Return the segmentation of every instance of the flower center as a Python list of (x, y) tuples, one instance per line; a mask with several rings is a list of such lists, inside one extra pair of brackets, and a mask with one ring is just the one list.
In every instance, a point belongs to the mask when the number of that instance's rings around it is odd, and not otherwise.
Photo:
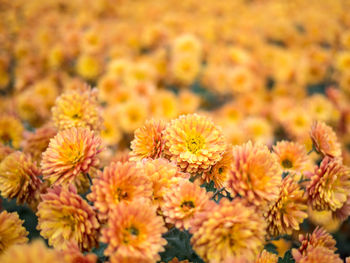
[(282, 166), (287, 169), (292, 168), (293, 167), (293, 163), (288, 159), (284, 159), (282, 162)]
[(204, 140), (202, 136), (198, 134), (192, 134), (187, 138), (186, 143), (187, 148), (191, 153), (195, 154), (201, 149), (202, 149), (204, 144)]
[(118, 201), (124, 200), (128, 198), (128, 193), (125, 191), (119, 188), (118, 187), (115, 193), (115, 200), (119, 200)]
[(131, 227), (125, 228), (124, 232), (125, 231), (123, 235), (123, 243), (125, 244), (129, 244), (130, 242), (131, 241), (136, 239), (139, 235), (139, 229), (134, 226), (129, 226)]
[(181, 207), (183, 210), (188, 211), (194, 208), (195, 208), (195, 206), (193, 202), (191, 201), (184, 201), (183, 203), (182, 201)]

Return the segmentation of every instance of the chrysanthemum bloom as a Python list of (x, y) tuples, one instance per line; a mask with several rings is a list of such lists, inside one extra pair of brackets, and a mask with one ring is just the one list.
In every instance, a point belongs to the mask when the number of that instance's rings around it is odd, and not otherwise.
[(153, 191), (152, 200), (153, 204), (157, 207), (161, 207), (164, 202), (164, 196), (170, 189), (174, 187), (182, 181), (186, 179), (189, 179), (190, 175), (186, 173), (181, 172), (175, 164), (171, 163), (166, 159), (161, 158), (159, 159), (146, 159), (137, 164), (143, 169), (143, 173), (149, 178), (152, 183), (152, 187)]
[(56, 186), (48, 190), (47, 194), (42, 195), (42, 201), (39, 205), (37, 214), (38, 218), (38, 224), (37, 228), (42, 236), (48, 239), (49, 244), (56, 248), (63, 249), (67, 249), (70, 242), (76, 242), (80, 250), (87, 251), (98, 245), (97, 237), (100, 226), (95, 213), (93, 209), (82, 197), (78, 195), (74, 186), (71, 185), (67, 188)]
[(308, 162), (308, 157), (307, 152), (305, 146), (299, 143), (295, 142), (283, 141), (279, 141), (273, 148), (273, 152), (277, 155), (278, 161), (280, 165), (284, 172), (299, 173), (303, 172), (307, 168)]
[(299, 226), (307, 216), (306, 209), (307, 211), (306, 199), (304, 195), (304, 191), (300, 187), (297, 182), (293, 180), (289, 175), (283, 179), (282, 184), (280, 191), (279, 197), (276, 202), (272, 203), (269, 207), (268, 211), (264, 215), (268, 224), (267, 231), (272, 236), (276, 236), (284, 234), (291, 234), (292, 230), (299, 230)]
[(53, 138), (56, 134), (57, 133), (56, 129), (50, 126), (45, 126), (43, 127), (38, 129), (33, 133), (27, 135), (23, 144), (23, 150), (25, 153), (29, 153), (35, 161), (39, 162), (41, 161), (42, 153), (45, 151), (49, 144), (51, 138)]
[(94, 132), (84, 128), (73, 128), (61, 131), (51, 140), (47, 149), (42, 155), (41, 167), (42, 167), (44, 178), (50, 180), (51, 183), (68, 183), (73, 181), (75, 177), (82, 173), (87, 173), (91, 167), (98, 167), (99, 161), (97, 154), (102, 151), (101, 140)]
[(341, 157), (341, 146), (338, 141), (337, 136), (331, 127), (330, 127), (323, 122), (316, 122), (312, 125), (310, 135), (316, 150), (324, 155), (332, 157)]
[(200, 116), (196, 114), (190, 115), (183, 115), (171, 122), (164, 131), (165, 147), (165, 151), (170, 160), (176, 163), (183, 171), (191, 173), (206, 171), (221, 159), (226, 147), (225, 142), (220, 129), (215, 126), (213, 122), (204, 116)]
[(315, 170), (313, 174), (309, 175), (311, 181), (307, 185), (306, 191), (308, 196), (308, 202), (314, 209), (319, 210), (330, 210), (334, 211), (337, 209), (341, 208), (347, 199), (347, 196), (350, 190), (350, 169), (342, 164), (341, 160), (333, 158), (326, 156), (322, 161), (319, 167), (316, 166)]
[(134, 254), (136, 255), (129, 254), (123, 255), (119, 253), (116, 253), (110, 256), (110, 263), (153, 263), (156, 262), (152, 259), (146, 258), (142, 255), (140, 254)]
[(97, 101), (97, 90), (85, 87), (85, 89), (81, 91), (76, 90), (72, 90), (64, 92), (61, 96), (56, 99), (55, 105), (52, 109), (52, 114), (54, 123), (59, 130), (68, 129), (74, 127), (80, 127), (89, 128), (93, 130), (100, 130), (102, 127), (102, 120), (101, 116), (100, 107)]
[(265, 250), (263, 250), (259, 255), (257, 259), (256, 258), (255, 263), (277, 263), (278, 261), (278, 256), (275, 254), (269, 252)]
[(4, 145), (0, 143), (0, 162), (6, 157), (10, 154), (14, 152), (14, 149), (8, 146)]
[(131, 143), (131, 148), (132, 150), (130, 154), (132, 160), (140, 160), (146, 158), (150, 158), (155, 159), (160, 157), (162, 153), (164, 146), (164, 142), (163, 138), (162, 133), (166, 126), (165, 122), (161, 120), (148, 120), (143, 127), (137, 129), (134, 134), (134, 139)]
[(39, 177), (41, 173), (40, 169), (36, 165), (32, 160), (30, 156), (17, 151), (7, 156), (0, 164), (0, 187), (1, 195), (5, 198), (17, 198), (17, 204), (21, 204), (26, 203), (35, 209), (35, 207), (38, 201), (38, 191), (42, 182)]
[(64, 257), (65, 263), (96, 263), (98, 258), (96, 254), (92, 253), (86, 254), (85, 255), (80, 251), (78, 246), (77, 243), (73, 242), (70, 242), (67, 247), (67, 249), (63, 250), (62, 253)]
[(12, 262), (21, 263), (35, 262), (48, 263), (67, 263), (62, 257), (60, 252), (56, 250), (48, 248), (42, 240), (37, 240), (33, 242), (28, 244), (23, 244), (11, 246), (6, 252), (0, 256), (0, 262), (5, 263), (14, 263)]
[(171, 260), (167, 262), (170, 263), (190, 263), (190, 261), (186, 260), (181, 260), (181, 261), (176, 257), (175, 257)]
[(307, 234), (306, 236), (302, 235), (299, 235), (299, 240), (301, 244), (299, 248), (297, 249), (292, 249), (292, 253), (293, 257), (297, 262), (303, 257), (307, 254), (307, 250), (312, 248), (319, 247), (323, 247), (328, 249), (332, 251), (336, 251), (336, 242), (330, 234), (326, 232), (323, 228), (316, 227), (312, 234)]
[(266, 231), (265, 228), (266, 224), (263, 217), (252, 207), (244, 205), (242, 201), (237, 199), (230, 203), (227, 199), (222, 199), (219, 205), (208, 207), (208, 210), (196, 216), (193, 222), (193, 226), (190, 231), (193, 235), (191, 239), (191, 243), (195, 252), (206, 262), (222, 262), (226, 259), (233, 259), (238, 258), (243, 255), (247, 260), (253, 260), (261, 250), (264, 244)]
[(112, 163), (108, 166), (104, 168), (103, 172), (99, 178), (93, 179), (93, 183), (91, 188), (91, 192), (88, 196), (88, 199), (94, 203), (94, 205), (99, 211), (98, 215), (101, 220), (104, 220), (108, 218), (108, 213), (121, 203), (126, 202), (128, 203), (139, 198), (151, 198), (152, 194), (152, 183), (148, 177), (143, 172), (142, 168), (137, 168), (135, 163), (131, 162), (127, 162), (123, 163), (119, 162), (117, 163)]
[(157, 216), (155, 207), (151, 205), (149, 201), (145, 199), (138, 199), (128, 204), (126, 203), (122, 203), (110, 212), (107, 227), (101, 230), (102, 234), (101, 241), (108, 244), (108, 246), (104, 253), (108, 256), (119, 255), (124, 257), (129, 256), (139, 256), (143, 258), (151, 260), (155, 262), (161, 258), (157, 253), (164, 251), (163, 246), (167, 243), (165, 239), (162, 238), (162, 234), (166, 232), (163, 220), (160, 216)]
[(329, 262), (336, 263), (343, 263), (343, 262), (339, 256), (340, 255), (333, 253), (335, 252), (331, 250), (324, 247), (314, 247), (316, 248), (312, 248), (308, 249), (306, 256), (303, 257), (298, 260), (296, 260), (296, 263), (331, 263)]
[(17, 213), (16, 212), (12, 213), (8, 213), (7, 211), (2, 211), (0, 214), (0, 254), (4, 253), (7, 249), (13, 245), (18, 244), (23, 244), (27, 242), (28, 241), (27, 237), (28, 233), (24, 227), (22, 225), (24, 221), (20, 219)]
[(13, 116), (4, 114), (3, 114), (1, 115), (0, 116), (0, 143), (13, 146), (15, 148), (19, 148), (23, 137), (23, 133), (24, 129), (22, 123), (18, 119)]
[(202, 179), (203, 179), (208, 183), (213, 180), (215, 188), (219, 189), (223, 188), (231, 170), (231, 166), (233, 161), (232, 148), (230, 144), (226, 149), (225, 153), (223, 155), (222, 159), (215, 164), (209, 171), (202, 174)]
[(205, 188), (202, 188), (196, 184), (192, 183), (189, 181), (184, 181), (175, 187), (167, 190), (168, 191), (164, 197), (164, 203), (161, 208), (162, 208), (163, 214), (167, 223), (174, 224), (176, 228), (183, 230), (183, 229), (187, 230), (191, 227), (192, 223), (192, 219), (199, 213), (206, 210), (210, 201), (210, 195), (206, 192)]
[(231, 169), (231, 171), (225, 184), (225, 189), (231, 193), (233, 197), (238, 194), (243, 197), (249, 202), (257, 206), (269, 202), (276, 200), (278, 197), (281, 184), (281, 171), (276, 156), (272, 154), (266, 146), (259, 144), (252, 144), (249, 140), (249, 142), (240, 146), (235, 146), (233, 149), (233, 163)]

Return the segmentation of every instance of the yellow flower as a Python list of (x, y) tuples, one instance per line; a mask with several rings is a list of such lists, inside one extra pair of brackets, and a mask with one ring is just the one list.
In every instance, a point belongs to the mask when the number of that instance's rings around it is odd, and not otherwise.
[(191, 55), (182, 55), (180, 56), (174, 57), (174, 58), (171, 63), (171, 69), (173, 76), (175, 80), (186, 85), (193, 83), (195, 79), (199, 73), (201, 68), (201, 62), (198, 58)]
[(226, 147), (225, 142), (220, 129), (215, 126), (213, 122), (206, 117), (194, 114), (192, 115), (182, 115), (177, 119), (172, 121), (167, 127), (164, 132), (165, 146), (165, 153), (171, 161), (174, 161), (183, 171), (193, 173), (207, 171), (216, 163), (221, 159)]
[(202, 50), (201, 42), (198, 38), (191, 34), (184, 34), (179, 36), (175, 39), (173, 43), (172, 50), (175, 56), (178, 55), (185, 55), (183, 54), (191, 55), (195, 57), (200, 57)]
[(102, 231), (101, 241), (108, 244), (108, 246), (104, 253), (108, 256), (115, 257), (121, 256), (124, 257), (139, 257), (154, 262), (160, 259), (159, 252), (164, 251), (163, 246), (167, 243), (165, 239), (162, 238), (162, 234), (166, 232), (162, 218), (156, 215), (156, 210), (146, 199), (138, 199), (128, 204), (122, 203), (113, 210), (111, 211), (107, 225)]
[(48, 263), (67, 263), (62, 257), (59, 251), (48, 248), (43, 241), (39, 240), (35, 240), (35, 241), (29, 244), (23, 244), (11, 246), (6, 252), (0, 256), (0, 261), (3, 263), (14, 263), (12, 262), (21, 263), (35, 262)]
[(53, 120), (55, 125), (59, 130), (72, 128), (73, 127), (82, 127), (89, 128), (93, 130), (100, 130), (102, 127), (102, 120), (99, 106), (97, 100), (97, 92), (95, 89), (91, 90), (87, 86), (81, 91), (75, 90), (67, 91), (57, 98), (55, 105), (52, 109)]
[(26, 203), (30, 206), (35, 209), (38, 201), (39, 201), (38, 192), (42, 183), (40, 178), (41, 172), (37, 166), (32, 160), (30, 156), (17, 151), (7, 156), (0, 164), (0, 187), (1, 195), (5, 198), (17, 198), (17, 204), (21, 204)]
[(115, 163), (113, 161), (109, 166), (105, 167), (102, 174), (97, 178), (93, 179), (93, 183), (91, 188), (91, 192), (88, 196), (88, 199), (94, 203), (94, 207), (99, 211), (98, 215), (101, 220), (107, 219), (109, 212), (113, 211), (115, 207), (124, 202), (128, 203), (140, 198), (150, 198), (152, 195), (152, 184), (150, 180), (143, 172), (140, 168), (136, 167), (136, 164), (132, 162), (127, 162), (123, 163), (119, 162)]
[(99, 60), (95, 57), (91, 55), (87, 54), (81, 54), (77, 60), (76, 65), (76, 72), (81, 76), (86, 79), (93, 80), (97, 78), (101, 71), (101, 64)]
[(263, 250), (255, 261), (255, 263), (277, 263), (278, 261), (278, 256), (275, 254), (269, 252), (265, 250)]
[(304, 192), (299, 186), (297, 182), (293, 180), (289, 175), (283, 179), (282, 184), (280, 191), (279, 197), (276, 202), (272, 203), (269, 207), (268, 211), (264, 215), (268, 224), (267, 231), (272, 236), (277, 236), (285, 234), (291, 234), (293, 230), (299, 230), (299, 226), (307, 216), (306, 209), (307, 211), (306, 199), (304, 196)]
[(151, 115), (155, 117), (155, 118), (166, 119), (170, 119), (175, 117), (178, 116), (179, 108), (179, 103), (176, 96), (170, 91), (165, 90), (161, 90), (154, 94), (155, 95), (150, 98), (150, 109)]
[(8, 146), (2, 145), (0, 142), (0, 164), (1, 162), (1, 161), (7, 157), (7, 156), (13, 152), (14, 152), (14, 149)]
[(337, 136), (331, 127), (330, 127), (323, 122), (316, 122), (312, 125), (310, 135), (313, 142), (314, 146), (319, 153), (333, 157), (341, 157), (341, 146), (338, 141)]
[(121, 105), (120, 104), (119, 120), (120, 126), (123, 131), (127, 133), (132, 133), (144, 123), (148, 115), (148, 111), (147, 107), (142, 99), (136, 99)]
[(132, 150), (130, 154), (132, 160), (140, 160), (146, 158), (150, 158), (155, 159), (161, 157), (163, 151), (164, 145), (164, 141), (162, 133), (166, 127), (166, 123), (161, 120), (152, 120), (147, 120), (144, 126), (137, 129), (134, 134), (134, 139), (131, 143), (131, 148)]
[(342, 164), (340, 159), (333, 159), (326, 156), (322, 161), (319, 167), (316, 166), (315, 171), (309, 175), (310, 179), (310, 182), (308, 182), (306, 190), (308, 197), (308, 202), (314, 209), (319, 210), (330, 210), (334, 211), (337, 209), (341, 208), (346, 201), (347, 200), (347, 196), (350, 190), (350, 169)]
[(27, 237), (28, 233), (24, 227), (22, 225), (24, 221), (20, 219), (17, 213), (16, 212), (12, 213), (8, 213), (7, 211), (2, 211), (0, 214), (0, 255), (7, 251), (8, 248), (14, 245), (19, 244), (23, 244), (27, 242), (28, 241)]
[(188, 230), (191, 227), (193, 218), (199, 213), (206, 210), (210, 201), (210, 196), (205, 189), (195, 184), (188, 181), (184, 181), (179, 183), (178, 185), (167, 190), (167, 192), (164, 197), (164, 203), (161, 208), (162, 208), (163, 214), (167, 223), (174, 224), (176, 228)]
[(245, 135), (246, 133), (246, 138), (253, 141), (253, 142), (267, 144), (267, 145), (271, 145), (273, 141), (273, 133), (272, 128), (270, 124), (265, 118), (259, 117), (249, 117), (244, 120), (242, 124)]
[(182, 173), (176, 165), (163, 158), (155, 159), (154, 160), (150, 159), (144, 160), (138, 164), (143, 170), (147, 178), (149, 178), (152, 183), (153, 193), (152, 200), (153, 204), (157, 207), (162, 207), (164, 201), (164, 197), (166, 193), (167, 193), (180, 182), (185, 179), (189, 179), (189, 174)]
[(12, 146), (17, 149), (19, 148), (23, 137), (23, 133), (24, 129), (22, 123), (18, 119), (13, 116), (6, 114), (1, 114), (0, 117), (0, 143)]
[(195, 252), (206, 262), (222, 262), (226, 259), (232, 259), (231, 263), (234, 259), (243, 256), (248, 260), (253, 260), (262, 248), (265, 240), (265, 222), (263, 218), (253, 207), (245, 206), (241, 200), (237, 199), (230, 203), (227, 199), (222, 199), (219, 205), (208, 207), (208, 210), (195, 218), (194, 225), (190, 231), (194, 234), (191, 239), (191, 243)]
[(278, 164), (277, 159), (269, 150), (267, 147), (261, 144), (252, 144), (249, 140), (249, 142), (240, 146), (234, 146), (233, 151), (233, 161), (231, 171), (225, 184), (225, 189), (234, 196), (238, 194), (252, 204), (257, 206), (264, 205), (278, 198), (279, 190), (281, 183), (281, 171)]
[(280, 165), (284, 172), (297, 173), (301, 173), (307, 169), (309, 161), (307, 153), (305, 146), (301, 144), (296, 142), (284, 141), (279, 141), (273, 148), (273, 152), (277, 155), (278, 161)]
[(78, 195), (75, 187), (71, 185), (67, 188), (63, 188), (60, 186), (55, 186), (48, 190), (47, 194), (42, 195), (42, 201), (39, 205), (37, 214), (38, 218), (38, 224), (37, 228), (42, 236), (48, 239), (49, 244), (55, 248), (66, 249), (69, 247), (70, 242), (75, 242), (78, 246), (80, 250), (87, 251), (98, 245), (97, 238), (100, 225), (93, 209), (84, 199)]
[(99, 163), (99, 160), (97, 156), (102, 150), (101, 145), (101, 139), (88, 129), (80, 128), (73, 128), (61, 131), (52, 139), (51, 139), (48, 147), (42, 155), (41, 165), (44, 176), (44, 178), (50, 180), (50, 182), (54, 184), (63, 183), (69, 183), (73, 181), (75, 177), (82, 173), (87, 173), (91, 167), (97, 167)]

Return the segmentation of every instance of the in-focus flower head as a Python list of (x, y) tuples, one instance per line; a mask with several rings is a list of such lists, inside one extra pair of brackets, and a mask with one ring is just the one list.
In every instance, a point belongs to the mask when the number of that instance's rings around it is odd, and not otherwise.
[(160, 259), (158, 253), (164, 251), (163, 246), (167, 243), (165, 239), (162, 238), (162, 234), (166, 232), (166, 230), (162, 217), (156, 215), (156, 209), (151, 205), (149, 200), (143, 199), (138, 199), (128, 204), (124, 202), (111, 211), (107, 225), (102, 231), (101, 241), (108, 244), (108, 246), (104, 253), (109, 256), (132, 257), (139, 257), (154, 262)]
[(176, 228), (181, 229), (186, 229), (187, 230), (191, 227), (193, 218), (199, 213), (204, 211), (208, 208), (210, 200), (210, 195), (206, 192), (205, 188), (202, 188), (196, 184), (192, 183), (189, 181), (185, 181), (180, 183), (175, 187), (169, 189), (164, 197), (164, 205), (162, 206), (163, 216), (165, 217), (165, 221), (168, 223), (174, 224)]
[(74, 127), (81, 127), (88, 128), (94, 130), (101, 130), (102, 126), (102, 120), (101, 116), (100, 107), (97, 101), (97, 90), (95, 89), (90, 90), (89, 86), (81, 90), (70, 90), (65, 92), (60, 96), (56, 100), (55, 105), (52, 109), (52, 114), (54, 123), (59, 130), (68, 129)]
[(214, 181), (214, 185), (217, 189), (221, 189), (223, 186), (224, 188), (225, 183), (229, 176), (231, 169), (232, 161), (233, 163), (232, 147), (230, 144), (226, 149), (225, 153), (223, 155), (222, 159), (219, 161), (214, 165), (212, 167), (209, 171), (202, 174), (202, 179), (204, 179), (208, 184), (210, 181)]
[(40, 178), (41, 172), (37, 166), (32, 160), (30, 156), (20, 152), (16, 151), (7, 156), (0, 164), (0, 187), (1, 195), (6, 198), (17, 198), (17, 204), (21, 204), (26, 203), (31, 207), (35, 208), (39, 200), (38, 191), (40, 187), (42, 182)]
[(278, 161), (280, 165), (284, 172), (299, 173), (303, 172), (307, 168), (308, 158), (305, 146), (299, 143), (295, 142), (283, 141), (279, 141), (273, 148), (274, 153), (277, 155)]
[(343, 263), (343, 262), (337, 253), (336, 255), (333, 250), (328, 249), (324, 247), (314, 247), (316, 248), (311, 248), (307, 250), (307, 254), (299, 260), (296, 260), (296, 263), (331, 263), (329, 262), (336, 263)]
[(87, 173), (91, 167), (97, 167), (99, 163), (98, 154), (102, 151), (101, 140), (94, 132), (84, 128), (72, 128), (67, 130), (59, 131), (58, 134), (52, 139), (51, 139), (48, 147), (42, 156), (41, 166), (44, 174), (44, 178), (55, 184), (60, 183), (69, 183), (73, 181), (75, 177), (82, 173)]
[(28, 241), (27, 237), (28, 233), (24, 227), (22, 225), (24, 221), (20, 219), (17, 213), (16, 212), (10, 213), (6, 211), (2, 211), (0, 214), (0, 255), (4, 253), (7, 249), (13, 245), (18, 244), (23, 244), (27, 242)]
[(336, 249), (335, 244), (336, 246), (336, 242), (330, 234), (326, 232), (323, 228), (316, 227), (312, 234), (307, 234), (306, 236), (302, 235), (299, 235), (299, 240), (301, 244), (299, 248), (297, 249), (292, 249), (292, 253), (293, 257), (297, 263), (301, 258), (302, 258), (306, 256), (308, 252), (311, 248), (322, 247), (326, 248), (334, 252)]
[(33, 133), (28, 134), (25, 139), (23, 145), (23, 150), (25, 153), (29, 153), (35, 161), (39, 162), (41, 161), (42, 153), (45, 151), (49, 144), (51, 138), (52, 138), (57, 134), (57, 130), (51, 126), (47, 125), (49, 126), (44, 126), (40, 128), (39, 128)]
[(158, 159), (145, 159), (137, 165), (142, 168), (145, 175), (149, 178), (152, 183), (153, 192), (152, 199), (153, 204), (157, 207), (162, 207), (164, 200), (164, 195), (168, 192), (174, 187), (184, 180), (189, 179), (190, 175), (186, 173), (181, 172), (178, 167), (174, 164), (168, 161), (167, 159), (160, 158)]
[(148, 120), (143, 127), (137, 129), (134, 134), (134, 139), (131, 143), (131, 148), (132, 150), (130, 154), (132, 160), (140, 160), (146, 158), (150, 158), (155, 159), (161, 157), (162, 151), (163, 153), (164, 143), (162, 133), (166, 126), (165, 122), (161, 120)]
[(214, 125), (214, 123), (206, 117), (195, 114), (183, 115), (171, 122), (164, 131), (165, 147), (165, 152), (169, 159), (177, 164), (183, 171), (191, 173), (206, 171), (221, 159), (226, 147), (225, 142), (220, 129)]
[(56, 250), (48, 248), (43, 241), (37, 240), (31, 243), (15, 245), (10, 247), (6, 252), (0, 256), (0, 261), (3, 263), (14, 263), (12, 262), (21, 263), (35, 262), (48, 263), (67, 263), (62, 257), (60, 252)]
[(233, 161), (231, 171), (225, 184), (226, 190), (230, 192), (232, 196), (239, 195), (244, 198), (249, 202), (255, 205), (259, 205), (276, 200), (278, 197), (279, 191), (281, 184), (281, 171), (276, 156), (271, 153), (267, 147), (261, 144), (253, 144), (249, 141), (248, 143), (238, 146), (233, 147)]
[(278, 261), (278, 256), (275, 254), (271, 253), (266, 250), (264, 250), (259, 254), (258, 258), (255, 261), (255, 263), (277, 263)]
[(94, 207), (99, 211), (98, 215), (101, 220), (104, 220), (108, 218), (108, 213), (120, 204), (125, 202), (128, 203), (136, 199), (143, 198), (150, 198), (152, 195), (152, 181), (144, 174), (142, 169), (137, 167), (134, 162), (126, 162), (124, 163), (118, 162), (116, 163), (112, 163), (108, 166), (104, 168), (103, 173), (97, 178), (93, 180), (93, 184), (91, 188), (91, 192), (88, 196), (88, 199), (94, 203)]
[(347, 199), (348, 194), (350, 190), (350, 169), (342, 164), (341, 160), (333, 158), (326, 156), (322, 161), (319, 167), (316, 166), (315, 171), (310, 175), (310, 182), (308, 182), (306, 190), (309, 204), (316, 210), (330, 210), (334, 211), (337, 209), (341, 208)]
[(98, 245), (97, 238), (100, 225), (93, 209), (82, 197), (78, 195), (75, 187), (71, 185), (67, 188), (58, 186), (48, 189), (47, 193), (41, 196), (43, 201), (39, 204), (37, 213), (38, 219), (38, 224), (37, 228), (42, 236), (48, 240), (49, 244), (55, 248), (62, 249), (67, 249), (71, 242), (75, 242), (81, 251), (87, 251)]
[(279, 197), (276, 202), (272, 203), (267, 211), (264, 215), (268, 224), (267, 231), (272, 236), (277, 236), (285, 234), (291, 234), (292, 230), (299, 230), (299, 226), (307, 216), (306, 210), (307, 210), (306, 200), (304, 195), (304, 191), (300, 188), (297, 182), (293, 180), (291, 176), (287, 176), (282, 180), (282, 185), (280, 191)]
[(22, 142), (24, 128), (20, 120), (13, 116), (8, 114), (1, 114), (0, 117), (0, 143), (12, 146), (17, 149), (20, 147), (21, 140)]
[(236, 198), (232, 203), (226, 199), (222, 199), (219, 205), (209, 206), (207, 211), (195, 217), (193, 226), (190, 231), (193, 235), (191, 239), (191, 243), (195, 252), (206, 262), (224, 262), (225, 259), (235, 259), (239, 258), (243, 255), (248, 260), (253, 260), (261, 250), (264, 244), (266, 231), (265, 230), (266, 224), (261, 214), (257, 213), (254, 207), (244, 205), (242, 200)]
[(341, 157), (341, 146), (338, 141), (336, 133), (332, 130), (332, 128), (327, 125), (323, 122), (316, 122), (312, 124), (310, 135), (313, 142), (314, 146), (318, 152), (326, 156), (335, 157)]

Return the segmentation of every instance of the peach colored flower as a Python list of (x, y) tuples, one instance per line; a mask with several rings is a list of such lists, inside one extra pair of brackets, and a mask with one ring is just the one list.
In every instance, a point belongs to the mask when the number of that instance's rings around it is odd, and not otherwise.
[(278, 261), (278, 256), (275, 254), (271, 253), (266, 250), (264, 250), (259, 254), (258, 258), (255, 261), (255, 263), (277, 263)]

